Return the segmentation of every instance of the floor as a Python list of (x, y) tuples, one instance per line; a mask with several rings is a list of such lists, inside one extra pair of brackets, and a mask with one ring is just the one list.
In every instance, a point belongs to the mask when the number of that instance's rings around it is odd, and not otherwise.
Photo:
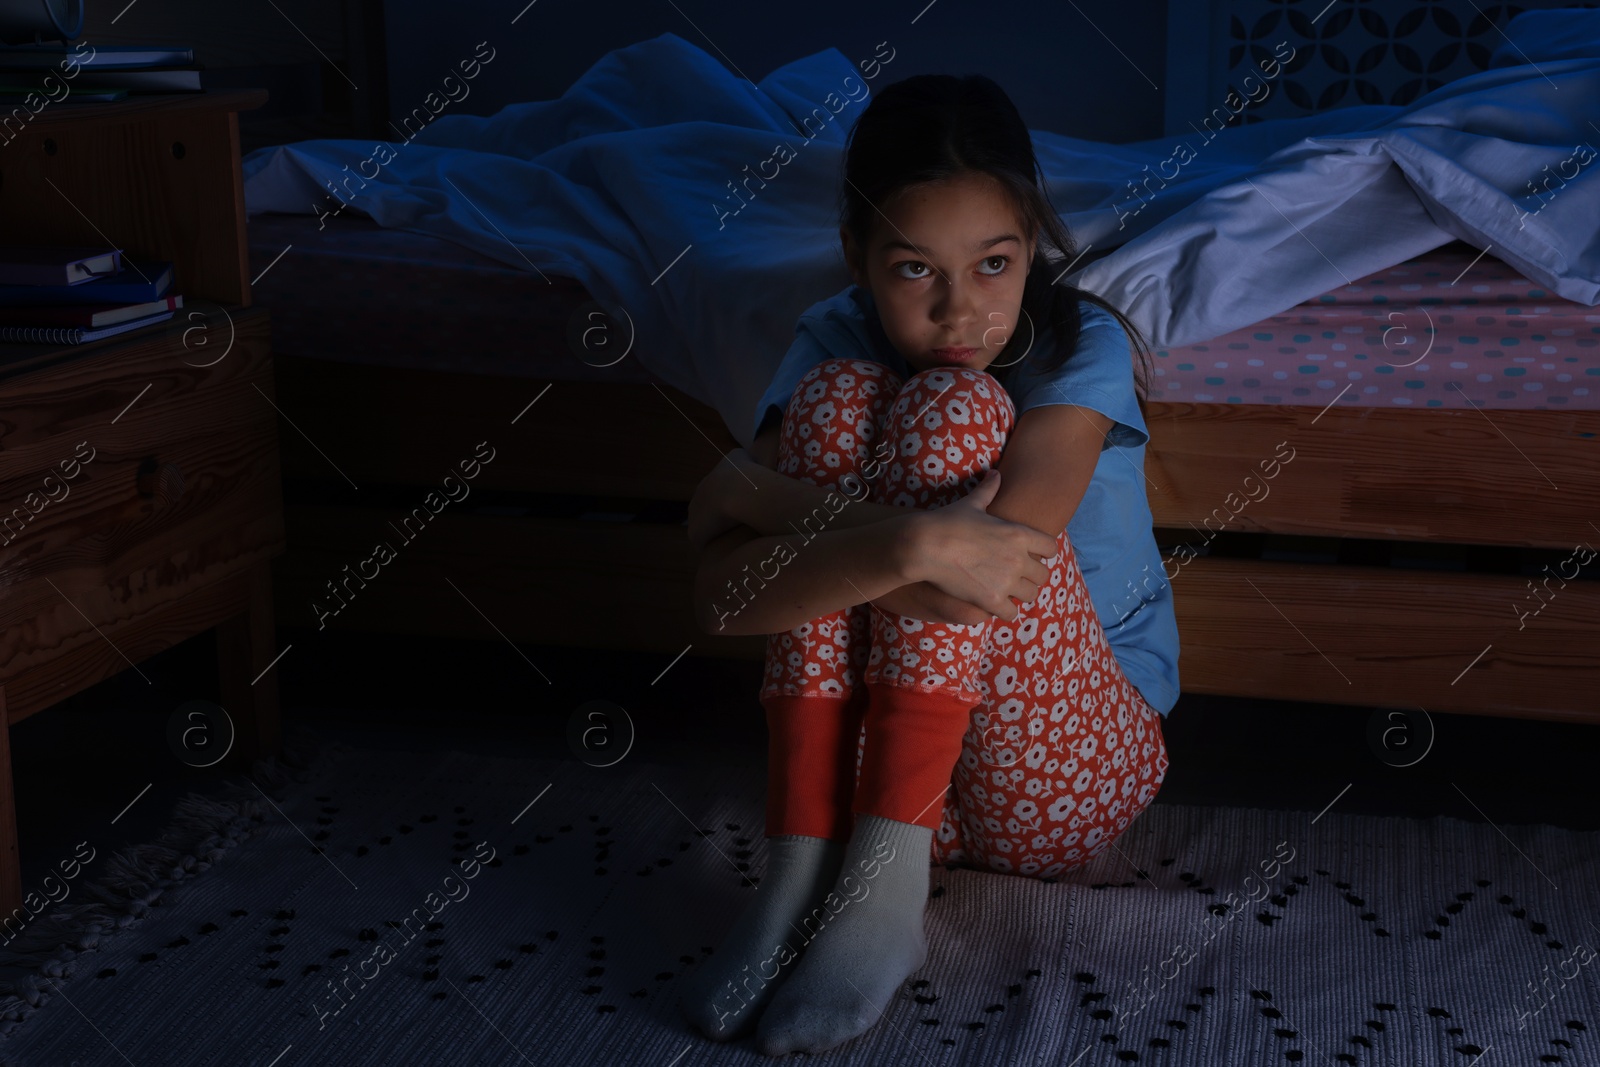
[[(636, 735), (626, 760), (678, 763), (706, 753), (733, 759), (764, 759), (764, 729), (756, 693), (762, 668), (758, 662), (616, 653), (488, 642), (402, 638), (283, 627), (279, 639), (294, 647), (278, 664), (285, 722), (302, 723), (350, 745), (375, 750), (427, 747), (572, 758), (567, 729), (587, 700), (606, 699), (626, 710)], [(1172, 767), (1156, 803), (1225, 804), (1318, 812), (1335, 803), (1339, 812), (1453, 817), (1495, 823), (1544, 822), (1572, 829), (1600, 830), (1600, 809), (1593, 774), (1600, 752), (1600, 727), (1434, 714), (1435, 740), (1425, 756), (1409, 768), (1389, 766), (1368, 745), (1369, 724), (1387, 725), (1381, 709), (1185, 695), (1163, 724)], [(114, 850), (158, 837), (176, 801), (188, 792), (214, 792), (226, 774), (186, 766), (167, 749), (166, 723), (179, 704), (217, 697), (212, 637), (206, 633), (141, 664), (142, 675), (129, 670), (15, 726), (12, 733), (24, 890), (34, 887), (84, 841), (97, 851), (81, 878), (92, 880)]]

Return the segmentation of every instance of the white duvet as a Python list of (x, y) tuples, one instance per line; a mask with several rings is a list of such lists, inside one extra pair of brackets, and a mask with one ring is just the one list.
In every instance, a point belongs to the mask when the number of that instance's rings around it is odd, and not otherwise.
[[(844, 137), (873, 90), (900, 78), (891, 41), (852, 61), (833, 49), (794, 61), (753, 84), (676, 35), (668, 34), (605, 55), (558, 100), (512, 105), (487, 118), (449, 113), (457, 89), (429, 95), (392, 143), (323, 139), (259, 150), (244, 159), (246, 212), (363, 213), (382, 225), (447, 238), (511, 266), (577, 278), (615, 314), (608, 343), (662, 379), (716, 408), (737, 438), (790, 341), (800, 312), (850, 283), (839, 254), (835, 205)], [(1553, 293), (1592, 306), (1600, 295), (1600, 10), (1525, 12), (1510, 23), (1489, 68), (1403, 106), (1362, 106), (1296, 119), (1217, 129), (1239, 100), (1195, 101), (1194, 133), (1121, 146), (1033, 132), (1053, 200), (1085, 251), (1065, 277), (1123, 307), (1159, 347), (1205, 342), (1458, 238), (1490, 252)], [(1273, 71), (1265, 66), (1251, 94), (1264, 91)]]

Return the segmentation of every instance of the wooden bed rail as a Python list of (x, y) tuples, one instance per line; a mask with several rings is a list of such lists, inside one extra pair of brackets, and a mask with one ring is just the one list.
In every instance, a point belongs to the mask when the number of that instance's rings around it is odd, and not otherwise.
[[(1152, 403), (1149, 494), (1182, 634), (1181, 680), (1189, 692), (1600, 723), (1600, 583), (1542, 577), (1543, 599), (1530, 600), (1531, 576), (1304, 563), (1198, 554), (1214, 531), (1569, 550), (1582, 541), (1600, 545), (1600, 489), (1583, 471), (1595, 469), (1600, 412), (1338, 409)], [(498, 454), (474, 485), (516, 514), (445, 513), (406, 553), (408, 558), (328, 625), (390, 632), (494, 635), (444, 579), (445, 574), (514, 641), (572, 645), (759, 658), (764, 637), (720, 638), (697, 630), (689, 603), (694, 561), (681, 524), (681, 504), (733, 440), (714, 410), (672, 390), (670, 404), (652, 385), (555, 382), (532, 417), (509, 421), (546, 382), (359, 366), (278, 356), (280, 405), (319, 448), (363, 486), (423, 486), (478, 441), (492, 437)], [(372, 538), (398, 510), (358, 506), (320, 453), (297, 435), (283, 435), (288, 554), (277, 568), (276, 608), (284, 623), (315, 624), (310, 604), (329, 575), (370, 550)], [(592, 499), (561, 511), (524, 505), (561, 494)], [(365, 412), (394, 414), (351, 419), (356, 396)], [(1545, 605), (1536, 615), (1518, 615), (1518, 603)]]

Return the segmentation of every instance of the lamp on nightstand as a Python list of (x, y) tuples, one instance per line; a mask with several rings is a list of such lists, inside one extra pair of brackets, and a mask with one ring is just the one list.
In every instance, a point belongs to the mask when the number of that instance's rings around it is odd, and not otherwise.
[(6, 44), (41, 43), (47, 40), (71, 41), (81, 34), (84, 21), (84, 0), (0, 0), (0, 40)]

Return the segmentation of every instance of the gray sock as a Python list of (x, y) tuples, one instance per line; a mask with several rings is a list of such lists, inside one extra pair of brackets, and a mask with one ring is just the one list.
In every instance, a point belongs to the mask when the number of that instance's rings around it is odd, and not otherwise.
[(820, 1052), (859, 1035), (877, 1022), (905, 979), (922, 965), (928, 952), (922, 921), (927, 899), (932, 829), (869, 815), (858, 815), (838, 882), (827, 899), (828, 917), (791, 977), (777, 993), (760, 1020), (756, 1043), (763, 1054), (778, 1056), (797, 1051)]
[(711, 957), (686, 979), (680, 1004), (685, 1014), (706, 1036), (719, 1041), (734, 1039), (752, 1030), (761, 1012), (793, 969), (804, 942), (801, 918), (818, 906), (837, 877), (845, 852), (845, 843), (816, 837), (781, 835), (767, 838), (768, 862), (755, 895)]

